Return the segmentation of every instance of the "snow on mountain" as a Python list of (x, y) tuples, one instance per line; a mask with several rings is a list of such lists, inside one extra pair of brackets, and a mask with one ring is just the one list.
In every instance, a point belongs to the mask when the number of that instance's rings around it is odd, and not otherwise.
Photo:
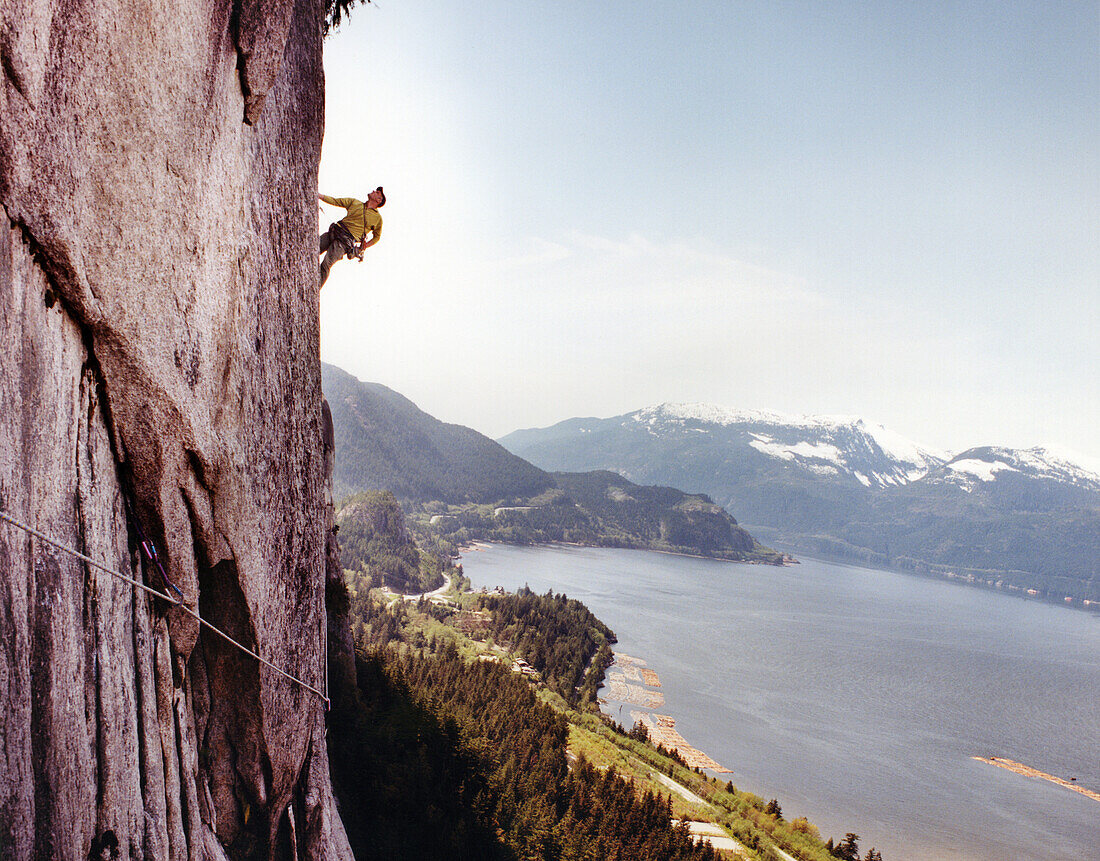
[(799, 442), (793, 445), (786, 445), (775, 442), (772, 437), (756, 433), (750, 433), (754, 440), (749, 445), (759, 451), (770, 456), (790, 461), (803, 460), (807, 461), (814, 460), (827, 462), (824, 468), (833, 474), (838, 472), (837, 468), (826, 465), (830, 462), (839, 467), (844, 465), (840, 450), (834, 445), (823, 443), (814, 444), (804, 441)]
[(1100, 459), (1088, 457), (1057, 446), (1039, 446), (1016, 454), (1037, 468), (1041, 464), (1049, 473), (1062, 475), (1073, 481), (1100, 483)]
[(1051, 480), (1100, 493), (1100, 461), (1055, 447), (1039, 446), (1024, 450), (999, 447), (984, 447), (971, 449), (944, 463), (942, 474), (934, 479), (952, 483), (970, 492), (982, 484), (994, 482), (1005, 473), (1013, 473), (1031, 478)]
[(866, 487), (900, 485), (915, 481), (949, 459), (949, 455), (923, 447), (880, 425), (855, 416), (797, 416), (757, 410), (735, 410), (707, 404), (666, 404), (640, 410), (625, 417), (623, 425), (635, 424), (644, 426), (650, 434), (659, 436), (685, 432), (704, 432), (720, 430), (742, 434), (747, 445), (763, 455), (784, 461), (820, 476), (848, 476)]
[(988, 482), (995, 480), (997, 471), (1013, 469), (1007, 464), (1000, 461), (988, 461), (972, 458), (963, 458), (946, 464), (945, 468), (949, 471), (971, 476), (981, 481)]

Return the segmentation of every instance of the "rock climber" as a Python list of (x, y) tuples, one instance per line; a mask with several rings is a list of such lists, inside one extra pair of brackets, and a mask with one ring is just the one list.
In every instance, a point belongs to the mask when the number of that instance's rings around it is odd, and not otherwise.
[[(344, 208), (348, 213), (343, 219), (330, 225), (329, 229), (319, 237), (319, 254), (325, 255), (320, 264), (320, 286), (324, 285), (332, 265), (342, 257), (362, 259), (362, 252), (378, 242), (381, 235), (382, 219), (377, 210), (386, 203), (384, 189), (380, 186), (368, 194), (365, 202), (352, 198), (334, 198), (319, 193), (318, 199), (325, 203)], [(365, 235), (371, 232), (371, 237), (368, 241)]]

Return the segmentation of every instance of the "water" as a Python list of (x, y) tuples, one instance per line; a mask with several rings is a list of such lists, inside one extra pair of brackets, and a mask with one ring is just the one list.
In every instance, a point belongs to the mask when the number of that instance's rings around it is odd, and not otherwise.
[[(734, 785), (780, 802), (786, 819), (805, 815), (831, 837), (857, 832), (863, 852), (875, 845), (888, 861), (1100, 859), (1100, 803), (1068, 789), (975, 761), (972, 756), (1005, 756), (1100, 792), (1100, 618), (1081, 612), (928, 579), (806, 559), (790, 569), (743, 565), (636, 551), (561, 547), (519, 548), (498, 545), (464, 555), (464, 569), (476, 587), (551, 589), (582, 601), (617, 634), (616, 650), (643, 659), (660, 677), (667, 704), (656, 711), (674, 716), (685, 740), (733, 771)], [(629, 709), (611, 705), (612, 716), (630, 726)]]

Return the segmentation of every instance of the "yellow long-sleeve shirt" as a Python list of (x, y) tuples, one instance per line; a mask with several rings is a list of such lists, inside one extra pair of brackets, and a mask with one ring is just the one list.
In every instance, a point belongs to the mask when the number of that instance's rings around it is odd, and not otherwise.
[(341, 207), (347, 210), (347, 215), (339, 221), (351, 234), (355, 240), (359, 241), (364, 237), (367, 231), (371, 231), (375, 240), (380, 237), (382, 225), (382, 218), (376, 209), (368, 208), (364, 202), (349, 197), (341, 198), (336, 198), (321, 194), (319, 198), (324, 202), (328, 204)]

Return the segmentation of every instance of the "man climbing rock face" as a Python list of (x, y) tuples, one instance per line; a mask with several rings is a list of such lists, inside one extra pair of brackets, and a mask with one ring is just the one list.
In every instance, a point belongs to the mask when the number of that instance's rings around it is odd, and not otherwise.
[[(320, 265), (320, 287), (324, 285), (332, 265), (342, 257), (355, 257), (361, 261), (363, 251), (378, 242), (381, 235), (382, 219), (377, 210), (385, 204), (386, 198), (381, 186), (369, 193), (365, 202), (352, 198), (334, 198), (319, 193), (318, 198), (325, 203), (347, 209), (347, 215), (338, 222), (331, 224), (328, 230), (319, 237), (319, 254), (325, 255)], [(370, 240), (365, 239), (368, 231), (372, 234)]]

